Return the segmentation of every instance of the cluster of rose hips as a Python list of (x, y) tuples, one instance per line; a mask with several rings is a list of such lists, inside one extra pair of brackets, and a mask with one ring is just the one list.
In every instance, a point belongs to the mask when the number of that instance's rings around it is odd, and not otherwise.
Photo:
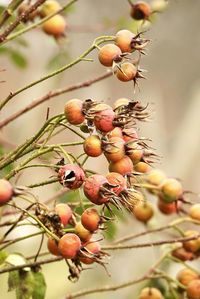
[[(42, 28), (44, 32), (55, 37), (56, 38), (58, 38), (64, 35), (64, 33), (67, 24), (65, 19), (61, 14), (57, 14), (52, 17), (43, 23)], [(30, 14), (27, 17), (24, 21), (25, 23), (28, 21), (32, 21), (37, 17), (43, 18), (61, 9), (61, 6), (59, 2), (54, 0), (48, 0), (41, 6), (42, 7), (35, 10)], [(19, 6), (18, 11), (18, 15), (20, 15), (26, 11), (31, 5), (30, 1), (26, 1), (28, 2), (24, 2)]]

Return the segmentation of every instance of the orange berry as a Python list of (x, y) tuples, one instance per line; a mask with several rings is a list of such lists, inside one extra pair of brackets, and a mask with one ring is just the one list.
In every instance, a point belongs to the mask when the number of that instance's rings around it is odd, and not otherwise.
[(196, 279), (196, 280), (191, 281), (187, 287), (186, 291), (187, 293), (188, 299), (199, 299), (200, 297), (200, 279)]
[(139, 296), (139, 299), (164, 299), (164, 298), (159, 290), (155, 288), (145, 287), (147, 288), (144, 288), (141, 292)]
[(61, 203), (56, 205), (55, 209), (59, 216), (63, 225), (65, 226), (69, 221), (72, 216), (72, 211), (70, 207), (65, 203)]
[(90, 137), (86, 138), (83, 145), (84, 151), (87, 155), (93, 157), (97, 157), (101, 155), (103, 151), (102, 150), (101, 146), (101, 142), (100, 138), (96, 135), (92, 135), (94, 136), (88, 136)]
[(192, 205), (189, 211), (189, 213), (190, 217), (196, 220), (200, 221), (200, 204), (196, 204)]
[(180, 199), (183, 193), (182, 184), (181, 186), (180, 182), (173, 178), (168, 178), (164, 180), (161, 186), (161, 195), (163, 199), (164, 200), (168, 202), (172, 202), (176, 200)]
[(66, 21), (64, 17), (58, 14), (48, 20), (44, 22), (42, 28), (44, 32), (50, 35), (57, 37), (61, 36), (66, 28)]
[(75, 227), (75, 231), (74, 231), (77, 236), (82, 240), (80, 241), (87, 242), (91, 239), (92, 235), (90, 231), (86, 229), (85, 228), (82, 224), (81, 222), (79, 223), (77, 223)]
[(89, 208), (85, 210), (81, 216), (81, 222), (85, 229), (92, 232), (97, 230), (101, 219), (99, 214), (97, 210), (93, 208)]
[(113, 44), (106, 44), (100, 49), (98, 54), (98, 58), (101, 64), (102, 64), (107, 67), (111, 67), (113, 64), (114, 59), (117, 59), (122, 53), (120, 49), (120, 48)]
[(10, 183), (5, 179), (0, 179), (0, 205), (3, 205), (7, 203), (12, 197), (13, 193), (13, 189)]
[(122, 53), (127, 52), (131, 52), (134, 50), (131, 47), (131, 42), (135, 35), (130, 31), (128, 30), (121, 30), (117, 32), (116, 37), (115, 44), (121, 49)]
[(134, 167), (134, 169), (136, 172), (145, 173), (150, 169), (150, 167), (147, 163), (140, 161), (142, 162), (138, 162)]
[(57, 256), (61, 256), (60, 252), (59, 251), (58, 246), (55, 240), (51, 237), (49, 237), (47, 243), (47, 247), (50, 253)]
[(83, 104), (83, 102), (81, 100), (77, 99), (73, 99), (69, 101), (68, 101), (65, 106), (64, 112), (67, 120), (70, 124), (77, 125), (83, 123), (83, 122), (85, 118), (82, 112)]
[(120, 67), (121, 67), (121, 70), (118, 68), (116, 72), (116, 75), (119, 80), (123, 82), (127, 82), (132, 80), (136, 77), (137, 73), (137, 68), (133, 64), (129, 62), (124, 62), (126, 63), (122, 63)]
[(77, 254), (80, 249), (81, 245), (81, 243), (80, 239), (76, 234), (72, 233), (67, 233), (59, 240), (58, 247), (59, 251), (64, 258), (69, 259), (73, 259)]
[(135, 4), (133, 4), (130, 14), (132, 18), (134, 18), (136, 20), (141, 20), (148, 19), (151, 13), (151, 10), (149, 5), (145, 2), (141, 2), (143, 1), (139, 2)]
[(125, 175), (130, 174), (128, 173), (132, 173), (133, 169), (133, 164), (131, 160), (128, 156), (125, 155), (123, 158), (115, 162), (111, 162), (109, 166), (109, 171), (111, 172), (115, 172), (119, 173), (124, 176)]
[(151, 219), (154, 213), (153, 209), (151, 204), (145, 201), (146, 202), (139, 202), (133, 207), (133, 211), (132, 211), (135, 216), (138, 220), (142, 222), (146, 222)]
[[(183, 243), (183, 247), (187, 250), (191, 252), (197, 252), (200, 248), (200, 236), (199, 238), (192, 240), (184, 242)], [(186, 231), (185, 236), (186, 237), (192, 237), (197, 235), (200, 233), (197, 231)]]
[(190, 282), (194, 280), (199, 278), (197, 273), (194, 271), (188, 268), (183, 268), (185, 269), (180, 270), (177, 275), (177, 280), (182, 284), (185, 286), (188, 286)]

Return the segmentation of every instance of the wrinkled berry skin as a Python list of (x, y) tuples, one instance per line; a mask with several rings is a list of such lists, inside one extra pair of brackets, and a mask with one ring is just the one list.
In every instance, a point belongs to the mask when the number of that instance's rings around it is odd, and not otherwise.
[(77, 254), (81, 247), (81, 243), (80, 239), (76, 234), (72, 233), (67, 233), (59, 240), (58, 247), (60, 253), (64, 258), (69, 259), (73, 259)]
[(73, 190), (76, 189), (77, 189), (82, 185), (85, 180), (85, 175), (82, 169), (78, 166), (74, 164), (66, 164), (59, 169), (58, 175), (58, 179), (59, 181), (63, 186)]
[(104, 197), (100, 189), (103, 185), (104, 183), (108, 183), (107, 179), (104, 176), (96, 174), (87, 178), (84, 185), (84, 193), (87, 198), (92, 202), (98, 205), (102, 204), (110, 199), (108, 198), (110, 197)]
[(106, 177), (108, 181), (111, 185), (116, 185), (116, 187), (113, 187), (113, 192), (117, 194), (118, 196), (126, 187), (126, 179), (120, 174), (116, 172), (111, 172), (107, 174)]
[(6, 204), (12, 197), (13, 193), (13, 189), (10, 183), (5, 179), (0, 179), (0, 206)]

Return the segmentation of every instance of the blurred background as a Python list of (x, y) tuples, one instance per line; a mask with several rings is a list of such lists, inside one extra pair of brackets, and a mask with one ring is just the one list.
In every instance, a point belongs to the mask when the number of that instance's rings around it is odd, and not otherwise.
[[(199, 70), (200, 62), (200, 36), (199, 32), (200, 24), (200, 1), (178, 0), (170, 0), (168, 6), (164, 12), (156, 16), (145, 35), (152, 40), (148, 47), (147, 55), (143, 57), (140, 64), (141, 68), (147, 70), (146, 76), (147, 80), (139, 80), (139, 88), (134, 91), (133, 82), (122, 83), (114, 76), (85, 88), (74, 91), (52, 99), (30, 111), (12, 122), (0, 132), (1, 139), (9, 143), (11, 147), (20, 143), (34, 134), (45, 120), (48, 106), (52, 115), (63, 112), (66, 101), (72, 98), (102, 100), (110, 104), (120, 97), (140, 100), (144, 103), (150, 103), (153, 111), (153, 122), (138, 124), (139, 136), (144, 136), (152, 139), (152, 146), (161, 157), (160, 163), (154, 165), (165, 171), (167, 175), (181, 179), (185, 190), (192, 190), (199, 193), (200, 167), (200, 74)], [(135, 28), (129, 14), (130, 6), (126, 0), (114, 0), (106, 1), (90, 0), (81, 0), (76, 3), (66, 16), (68, 26), (66, 32), (66, 38), (59, 41), (43, 33), (41, 29), (37, 28), (27, 33), (23, 37), (24, 43), (9, 42), (4, 47), (10, 47), (19, 57), (13, 57), (8, 52), (0, 50), (1, 68), (6, 70), (0, 73), (0, 80), (6, 80), (1, 85), (1, 99), (5, 98), (8, 94), (49, 73), (57, 68), (70, 62), (83, 53), (92, 43), (97, 36), (113, 35), (120, 29)], [(143, 249), (114, 251), (110, 257), (108, 267), (111, 277), (107, 276), (104, 269), (99, 265), (92, 266), (90, 270), (83, 271), (79, 280), (75, 285), (67, 280), (68, 270), (64, 262), (60, 262), (43, 266), (43, 272), (46, 278), (47, 288), (46, 299), (61, 299), (70, 293), (84, 288), (120, 283), (139, 277), (148, 270), (160, 252), (159, 248)], [(57, 76), (33, 87), (13, 98), (0, 114), (0, 120), (4, 119), (34, 100), (58, 88), (63, 88), (95, 77), (106, 72), (106, 68), (99, 64), (96, 50), (87, 57), (93, 58), (94, 62), (82, 62)], [(17, 185), (26, 185), (44, 180), (52, 175), (52, 171), (45, 169), (40, 170), (31, 168), (22, 174), (18, 179)], [(128, 299), (136, 298), (141, 285), (136, 285), (113, 292), (88, 295), (84, 298), (124, 298)], [(117, 229), (116, 238), (135, 232), (143, 231), (145, 227), (129, 216), (125, 215), (126, 221), (117, 220)], [(40, 239), (36, 237), (9, 248), (10, 251), (21, 252), (27, 256), (34, 254)], [(33, 190), (35, 194), (41, 200), (47, 200), (61, 188), (57, 183)], [(94, 171), (107, 174), (107, 161), (103, 158), (88, 159), (87, 168), (95, 169)], [(7, 274), (0, 275), (0, 298), (5, 299), (15, 298), (14, 292), (7, 293)], [(172, 217), (161, 216), (156, 209), (155, 215), (147, 226), (152, 227), (169, 222)], [(77, 141), (77, 137), (66, 131), (53, 140), (57, 141)], [(30, 228), (17, 229), (11, 236), (15, 237), (30, 233)], [(147, 236), (141, 240), (149, 242), (153, 239), (158, 240), (163, 235)], [(10, 1), (0, 1), (2, 6)], [(171, 268), (172, 273), (178, 272)], [(149, 199), (154, 203), (154, 197)], [(63, 5), (66, 1), (60, 1)]]

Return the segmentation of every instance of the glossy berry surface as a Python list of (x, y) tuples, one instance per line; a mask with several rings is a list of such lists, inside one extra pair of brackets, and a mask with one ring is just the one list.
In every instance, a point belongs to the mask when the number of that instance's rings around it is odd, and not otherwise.
[(69, 259), (73, 259), (77, 254), (80, 249), (81, 245), (81, 242), (79, 237), (75, 234), (71, 233), (67, 233), (59, 240), (58, 247), (59, 251), (64, 258)]

